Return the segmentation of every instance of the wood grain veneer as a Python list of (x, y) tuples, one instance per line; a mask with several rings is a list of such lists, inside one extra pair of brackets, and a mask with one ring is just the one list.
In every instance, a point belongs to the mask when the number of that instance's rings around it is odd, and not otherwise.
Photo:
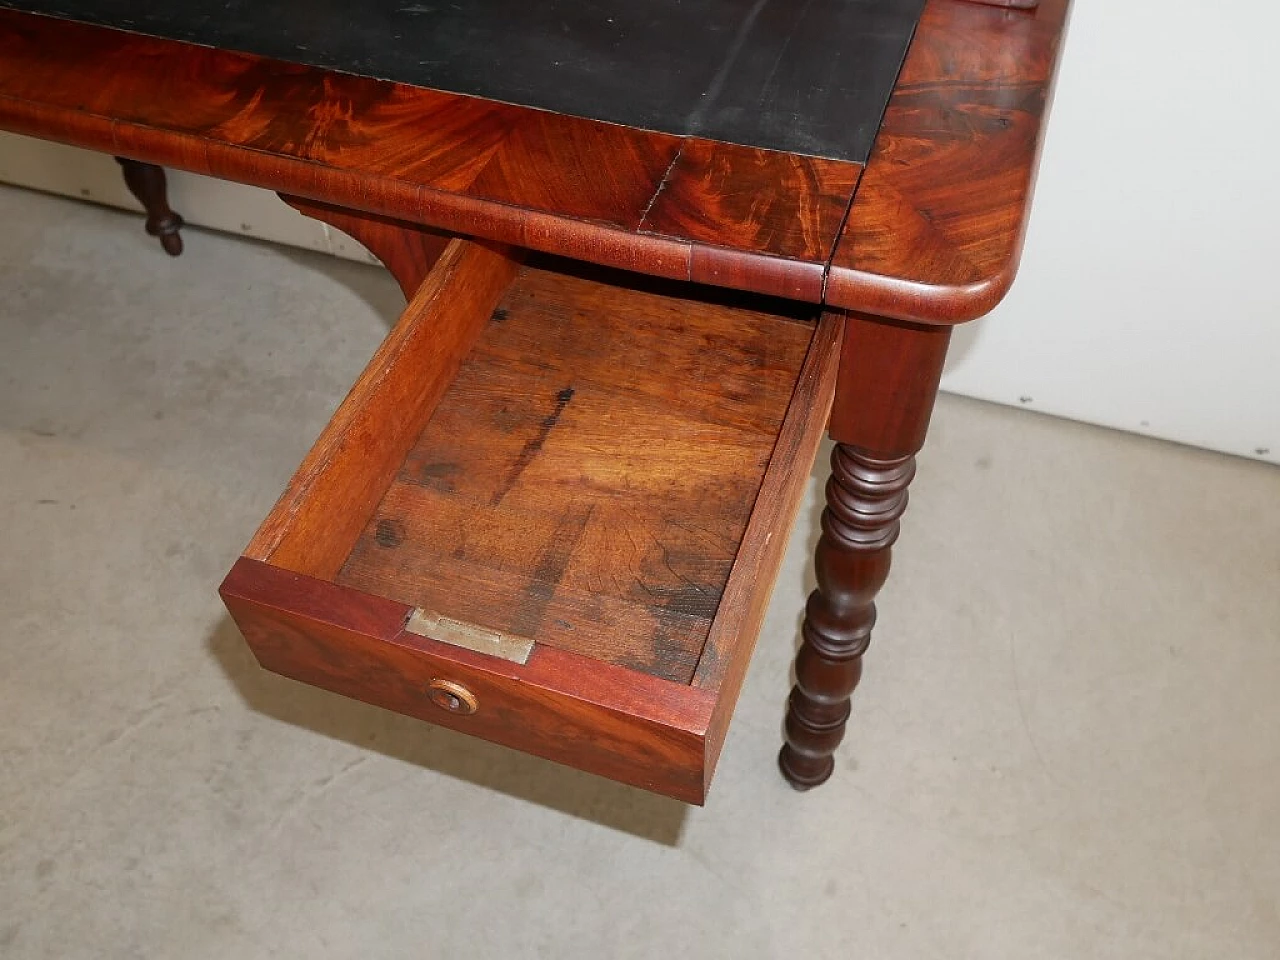
[(1043, 0), (1035, 10), (1011, 10), (955, 0), (929, 0), (906, 60), (830, 266), (825, 297), (827, 304), (899, 319), (948, 324), (973, 320), (992, 309), (1010, 288), (1017, 267), (1070, 0)]
[[(815, 302), (821, 300), (825, 260), (830, 256), (862, 169), (859, 165), (695, 139), (686, 140), (639, 228), (644, 233), (693, 241), (690, 278), (697, 281)], [(743, 251), (765, 252), (781, 259), (768, 260), (744, 255)]]
[(918, 322), (955, 324), (984, 314), (1005, 294), (1015, 273), (1069, 0), (1045, 0), (1035, 9), (949, 0), (929, 0), (864, 173), (859, 165), (675, 137), (10, 11), (0, 11), (0, 126), (142, 161), (211, 174), (346, 208), (655, 275), (747, 289)]
[[(292, 196), (659, 276), (716, 283), (817, 302), (822, 294), (821, 276), (861, 166), (740, 148), (715, 148), (693, 138), (682, 138), (13, 11), (0, 11), (0, 127), (148, 162), (265, 187)], [(700, 208), (692, 217), (675, 217), (673, 209), (696, 195)], [(729, 258), (733, 269), (694, 270), (699, 265)], [(758, 199), (771, 193), (779, 199), (761, 205)], [(660, 211), (642, 230), (648, 212)]]

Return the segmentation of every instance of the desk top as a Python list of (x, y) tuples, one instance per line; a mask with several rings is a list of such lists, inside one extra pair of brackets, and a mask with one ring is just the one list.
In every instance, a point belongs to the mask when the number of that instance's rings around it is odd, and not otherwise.
[(927, 0), (865, 164), (612, 123), (3, 8), (14, 3), (0, 0), (0, 129), (42, 137), (472, 236), (660, 276), (730, 287), (924, 323), (960, 323), (988, 312), (1010, 286), (1017, 262), (1070, 0), (1043, 0), (1035, 11), (1017, 11), (955, 0)]
[(243, 0), (0, 0), (2, 6), (276, 59), (660, 132), (855, 162), (865, 162), (925, 0), (627, 0), (470, 0), (460, 3), (389, 0), (286, 0), (274, 3)]

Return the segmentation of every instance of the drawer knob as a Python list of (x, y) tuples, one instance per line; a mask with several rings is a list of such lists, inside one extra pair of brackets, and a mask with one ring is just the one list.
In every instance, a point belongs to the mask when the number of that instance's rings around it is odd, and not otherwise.
[(472, 692), (460, 684), (450, 681), (437, 679), (432, 681), (428, 686), (428, 696), (436, 705), (449, 712), (460, 715), (469, 715), (475, 713), (478, 708), (478, 700)]

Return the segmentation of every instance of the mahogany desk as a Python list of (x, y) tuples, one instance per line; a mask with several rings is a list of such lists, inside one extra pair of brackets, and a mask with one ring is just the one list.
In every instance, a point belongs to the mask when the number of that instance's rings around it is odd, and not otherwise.
[(1069, 0), (819, 0), (803, 6), (745, 0), (433, 4), (137, 3), (120, 0), (0, 0), (0, 128), (276, 190), (297, 209), (352, 234), (380, 257), (404, 290), (409, 305), (221, 587), (223, 597), (262, 665), (287, 676), (691, 802), (703, 802), (822, 431), (836, 442), (780, 767), (798, 789), (827, 780), (846, 722), (954, 324), (986, 314), (1008, 290), (1016, 267)]

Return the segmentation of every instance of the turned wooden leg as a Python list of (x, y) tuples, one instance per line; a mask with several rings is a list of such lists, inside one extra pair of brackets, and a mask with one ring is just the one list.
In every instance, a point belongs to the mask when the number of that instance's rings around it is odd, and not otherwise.
[(306, 216), (322, 221), (352, 236), (378, 257), (396, 279), (408, 300), (412, 297), (450, 240), (448, 236), (423, 226), (287, 195), (279, 194), (283, 201)]
[(135, 198), (143, 205), (147, 215), (145, 229), (148, 234), (159, 238), (163, 249), (172, 256), (181, 255), (183, 248), (183, 242), (179, 232), (184, 224), (183, 218), (168, 206), (166, 177), (163, 169), (158, 166), (124, 158), (116, 157), (117, 162), (121, 165), (126, 185)]
[(791, 695), (786, 721), (786, 743), (780, 756), (781, 770), (792, 785), (803, 790), (827, 781), (834, 768), (833, 754), (843, 737), (851, 709), (851, 695), (861, 678), (863, 653), (867, 650), (876, 616), (875, 597), (888, 578), (891, 547), (899, 533), (899, 520), (908, 502), (907, 488), (915, 472), (914, 456), (880, 461), (851, 446), (837, 445), (833, 450), (822, 529), (815, 560), (818, 586), (807, 602), (802, 645), (795, 663), (796, 683)]
[(847, 317), (838, 386), (830, 427), (835, 442), (815, 562), (817, 587), (808, 600), (785, 726), (786, 740), (778, 760), (784, 777), (797, 789), (808, 789), (827, 781), (834, 769), (834, 753), (843, 738), (876, 615), (875, 598), (889, 575), (891, 552), (908, 499), (908, 487), (915, 473), (915, 456), (924, 441), (949, 340), (949, 328), (916, 326), (856, 315)]

